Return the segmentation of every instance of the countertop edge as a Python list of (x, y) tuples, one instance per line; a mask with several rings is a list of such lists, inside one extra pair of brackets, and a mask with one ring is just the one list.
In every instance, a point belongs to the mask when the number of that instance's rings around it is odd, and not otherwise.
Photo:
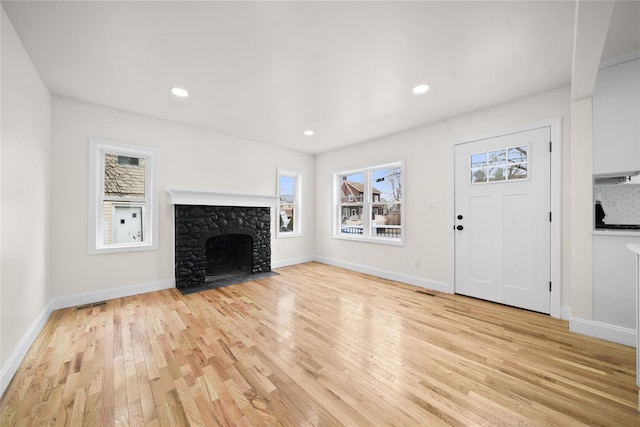
[(635, 237), (640, 237), (640, 231), (634, 231), (614, 230), (594, 230), (592, 235), (605, 236), (614, 236)]

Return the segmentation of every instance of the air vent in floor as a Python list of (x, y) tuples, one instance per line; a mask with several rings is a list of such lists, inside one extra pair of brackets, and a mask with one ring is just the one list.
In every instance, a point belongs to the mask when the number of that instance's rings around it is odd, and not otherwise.
[(417, 290), (414, 292), (426, 295), (433, 297), (436, 297), (436, 294), (423, 290)]
[(99, 301), (101, 302), (97, 302), (83, 305), (77, 306), (75, 307), (75, 311), (91, 308), (106, 305), (107, 303), (107, 301)]

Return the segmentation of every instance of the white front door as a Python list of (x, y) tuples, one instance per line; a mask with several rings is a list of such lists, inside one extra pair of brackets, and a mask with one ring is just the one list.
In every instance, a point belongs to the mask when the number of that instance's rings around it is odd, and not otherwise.
[(117, 243), (138, 242), (142, 241), (142, 206), (117, 206), (113, 206), (113, 214), (112, 239), (113, 243)]
[(550, 313), (550, 264), (551, 244), (550, 171), (551, 155), (550, 151), (551, 131), (548, 126), (536, 129), (455, 145), (455, 292), (461, 294), (540, 312)]

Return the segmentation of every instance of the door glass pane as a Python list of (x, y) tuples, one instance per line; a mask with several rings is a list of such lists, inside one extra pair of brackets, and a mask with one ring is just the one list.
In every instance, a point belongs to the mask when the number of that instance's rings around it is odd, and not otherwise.
[(506, 179), (506, 149), (491, 151), (488, 154), (488, 173), (489, 181), (501, 181)]
[(527, 178), (528, 174), (528, 147), (527, 145), (473, 154), (471, 156), (471, 170), (470, 183), (493, 182)]
[(514, 163), (523, 162), (527, 162), (528, 148), (527, 146), (519, 146), (521, 147), (517, 147), (509, 148), (509, 162), (511, 163), (516, 162)]
[(105, 198), (111, 198), (115, 197), (122, 198), (145, 198), (145, 159), (135, 157), (121, 156), (114, 154), (106, 153), (104, 160), (104, 194)]
[(487, 162), (487, 152), (471, 154), (471, 183), (486, 182), (487, 178), (486, 172)]
[(519, 147), (514, 147), (509, 149), (508, 156), (508, 180), (516, 179), (520, 179), (527, 178), (528, 174), (528, 146), (521, 146)]
[(486, 167), (487, 155), (486, 151), (482, 153), (472, 154), (471, 157), (471, 168), (474, 169), (482, 168)]
[(341, 182), (340, 188), (341, 214), (340, 233), (357, 234), (362, 234), (363, 230), (362, 214), (363, 212), (364, 186), (364, 173), (358, 173), (356, 174), (346, 175), (340, 176)]

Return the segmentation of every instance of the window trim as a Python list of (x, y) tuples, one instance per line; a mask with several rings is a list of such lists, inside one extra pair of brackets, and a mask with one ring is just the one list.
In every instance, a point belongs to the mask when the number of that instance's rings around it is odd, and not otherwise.
[[(368, 166), (334, 171), (333, 176), (333, 205), (332, 214), (333, 220), (331, 237), (335, 239), (353, 241), (400, 246), (404, 246), (405, 238), (405, 196), (404, 192), (405, 186), (405, 176), (404, 159), (400, 160)], [(401, 234), (400, 238), (388, 237), (380, 237), (371, 235), (371, 212), (374, 204), (371, 190), (372, 184), (371, 175), (375, 170), (398, 167), (401, 169), (401, 185), (403, 189), (402, 199), (400, 202), (401, 224)], [(355, 174), (361, 172), (364, 176), (365, 188), (364, 187), (365, 195), (362, 205), (363, 215), (363, 234), (356, 234), (340, 233), (340, 224), (341, 226), (340, 214), (344, 208), (341, 203), (341, 188), (342, 176)]]
[[(299, 237), (303, 236), (302, 226), (303, 222), (302, 205), (302, 173), (299, 171), (282, 168), (277, 168), (276, 193), (276, 222), (275, 226), (276, 230), (276, 238), (284, 238)], [(280, 209), (280, 176), (285, 176), (294, 178), (294, 211), (297, 212), (297, 218), (294, 222), (294, 229), (290, 232), (281, 232), (279, 227)]]
[[(88, 254), (117, 253), (156, 250), (158, 249), (157, 196), (157, 152), (155, 148), (95, 138), (89, 138), (88, 233)], [(144, 203), (142, 224), (143, 242), (104, 244), (104, 231), (102, 225), (102, 210), (105, 199), (104, 190), (104, 162), (105, 154), (111, 154), (145, 159), (145, 199), (135, 198), (127, 199), (127, 202), (136, 203)]]

